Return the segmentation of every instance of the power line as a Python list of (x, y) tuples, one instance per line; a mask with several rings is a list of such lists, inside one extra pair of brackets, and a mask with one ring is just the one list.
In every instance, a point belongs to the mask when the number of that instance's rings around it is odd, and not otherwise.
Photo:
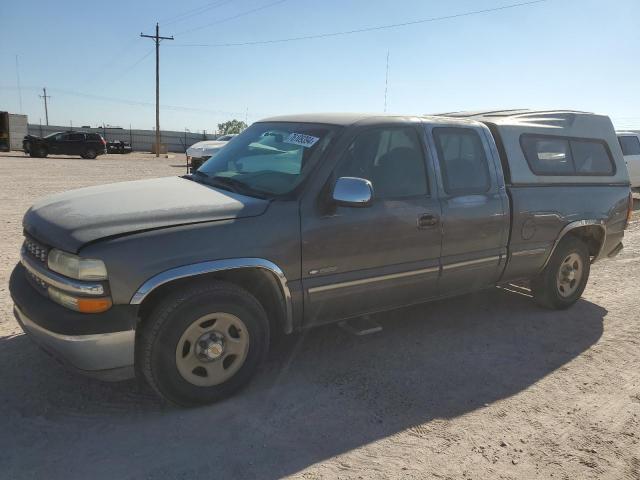
[(470, 11), (457, 14), (423, 19), (399, 23), (366, 27), (350, 30), (309, 35), (276, 39), (230, 43), (204, 44), (175, 44), (176, 47), (223, 47), (246, 46), (272, 44), (333, 37), (396, 28), (426, 23), (448, 20), (464, 17), (489, 13), (542, 3), (551, 0), (533, 0), (524, 2), (486, 9)]
[(190, 33), (212, 26), (232, 20), (251, 14), (255, 12), (260, 11), (284, 2), (289, 0), (278, 0), (268, 4), (233, 15), (204, 25), (193, 28), (183, 31), (177, 33), (177, 35), (182, 35)]
[(165, 26), (170, 25), (181, 22), (193, 16), (201, 14), (209, 10), (215, 9), (225, 5), (232, 2), (234, 0), (220, 0), (215, 2), (211, 2), (202, 6), (186, 11), (181, 14), (175, 15), (170, 18), (167, 18), (166, 21), (159, 21)]

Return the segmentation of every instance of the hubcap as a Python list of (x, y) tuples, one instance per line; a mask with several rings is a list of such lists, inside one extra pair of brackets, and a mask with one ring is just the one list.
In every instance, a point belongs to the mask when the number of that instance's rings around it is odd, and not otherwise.
[(580, 256), (576, 253), (571, 253), (565, 258), (560, 266), (557, 277), (557, 286), (559, 294), (563, 297), (568, 297), (574, 294), (578, 288), (583, 274), (583, 262)]
[(249, 336), (245, 325), (239, 318), (232, 314), (224, 312), (219, 312), (206, 315), (196, 320), (185, 330), (177, 344), (175, 356), (177, 369), (182, 377), (193, 385), (206, 387), (221, 384), (233, 376), (242, 366), (245, 362), (249, 346)]

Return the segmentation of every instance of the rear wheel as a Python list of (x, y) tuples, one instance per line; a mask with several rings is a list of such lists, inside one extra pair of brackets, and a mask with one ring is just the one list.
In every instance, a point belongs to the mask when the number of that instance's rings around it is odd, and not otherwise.
[(249, 382), (266, 356), (269, 342), (269, 328), (266, 314), (262, 306), (250, 293), (235, 285), (222, 282), (211, 282), (180, 291), (161, 302), (144, 322), (138, 339), (137, 360), (141, 371), (148, 382), (161, 397), (174, 404), (189, 406), (211, 403), (227, 397)]
[(547, 308), (556, 309), (564, 309), (570, 307), (580, 298), (586, 286), (590, 271), (590, 258), (587, 246), (578, 237), (568, 236), (561, 240), (544, 270), (533, 279), (531, 283), (532, 292), (537, 303)]
[(82, 158), (90, 159), (94, 159), (97, 157), (97, 153), (95, 149), (91, 149), (91, 147), (89, 150), (88, 148), (82, 156), (81, 154)]

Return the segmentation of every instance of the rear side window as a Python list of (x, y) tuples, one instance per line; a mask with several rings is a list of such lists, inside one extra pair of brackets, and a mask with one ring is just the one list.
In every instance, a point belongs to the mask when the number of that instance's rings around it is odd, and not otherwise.
[(432, 129), (443, 179), (443, 185), (446, 193), (454, 195), (469, 194), (478, 194), (487, 192), (491, 186), (488, 163), (482, 140), (476, 131), (470, 128), (450, 127), (440, 127)]
[(608, 176), (614, 174), (614, 164), (609, 150), (605, 142), (596, 140), (561, 137), (529, 135), (521, 135), (520, 143), (526, 159), (532, 172), (537, 175), (566, 176), (580, 176), (599, 175)]
[(625, 156), (634, 155), (640, 155), (640, 139), (636, 136), (621, 136), (618, 137), (620, 145)]
[(85, 139), (85, 135), (83, 134), (69, 134), (69, 136), (68, 140), (71, 141), (84, 141)]

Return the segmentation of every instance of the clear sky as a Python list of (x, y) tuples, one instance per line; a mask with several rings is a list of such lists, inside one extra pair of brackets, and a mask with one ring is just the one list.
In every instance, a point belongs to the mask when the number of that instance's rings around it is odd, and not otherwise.
[(388, 112), (415, 114), (484, 108), (570, 108), (609, 114), (618, 128), (640, 128), (640, 0), (556, 0), (495, 12), (350, 35), (261, 45), (196, 47), (184, 45), (250, 42), (334, 32), (443, 16), (513, 4), (525, 0), (280, 0), (156, 0), (92, 2), (76, 0), (2, 0), (0, 11), (0, 110), (20, 111), (15, 59), (18, 54), (23, 111), (32, 123), (45, 120), (40, 88), (46, 86), (51, 97), (49, 104), (49, 123), (76, 126), (106, 124), (152, 129), (154, 122), (154, 68), (153, 41), (139, 37), (140, 32), (151, 33), (159, 20), (162, 35), (176, 35), (161, 46), (161, 129), (214, 130), (217, 123), (234, 117), (251, 121), (275, 114), (328, 111), (384, 111), (386, 54), (389, 50)]

